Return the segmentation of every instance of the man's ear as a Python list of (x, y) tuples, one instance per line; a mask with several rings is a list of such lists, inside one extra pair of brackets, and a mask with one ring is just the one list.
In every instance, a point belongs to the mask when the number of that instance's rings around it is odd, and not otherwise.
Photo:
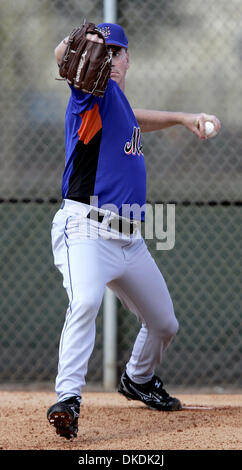
[(127, 71), (130, 66), (130, 58), (128, 50), (126, 53), (127, 67)]

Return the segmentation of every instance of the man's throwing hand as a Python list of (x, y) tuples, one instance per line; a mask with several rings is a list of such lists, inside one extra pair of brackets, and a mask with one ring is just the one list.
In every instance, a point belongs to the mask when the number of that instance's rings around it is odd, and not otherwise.
[(204, 140), (208, 138), (209, 137), (206, 133), (205, 125), (206, 121), (209, 121), (213, 123), (216, 133), (218, 133), (221, 127), (221, 124), (219, 120), (215, 115), (211, 115), (204, 113), (195, 114), (185, 113), (183, 119), (183, 123), (186, 128), (191, 131), (196, 135), (197, 135), (200, 140)]

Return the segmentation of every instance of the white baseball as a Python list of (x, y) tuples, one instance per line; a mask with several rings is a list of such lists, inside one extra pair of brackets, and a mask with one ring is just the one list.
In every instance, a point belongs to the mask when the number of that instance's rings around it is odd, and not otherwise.
[(216, 135), (217, 133), (215, 129), (214, 124), (210, 121), (206, 121), (205, 124), (205, 132), (207, 137), (212, 137)]

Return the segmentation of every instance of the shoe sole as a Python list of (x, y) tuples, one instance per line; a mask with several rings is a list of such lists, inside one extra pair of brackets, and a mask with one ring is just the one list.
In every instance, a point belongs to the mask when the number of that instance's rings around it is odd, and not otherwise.
[(146, 403), (146, 402), (139, 398), (128, 394), (128, 393), (118, 389), (118, 392), (124, 396), (127, 400), (133, 400), (140, 401), (144, 404), (149, 408), (156, 411), (166, 411), (170, 412), (174, 411), (178, 411), (182, 410), (182, 406), (180, 402), (178, 400), (176, 407), (172, 408), (170, 407), (169, 409), (168, 407), (164, 408), (157, 407)]
[(56, 433), (62, 437), (66, 437), (64, 438), (69, 439), (76, 437), (77, 437), (77, 432), (73, 431), (70, 431), (70, 427), (73, 421), (73, 417), (67, 412), (63, 411), (52, 411), (47, 417), (50, 424), (56, 428)]

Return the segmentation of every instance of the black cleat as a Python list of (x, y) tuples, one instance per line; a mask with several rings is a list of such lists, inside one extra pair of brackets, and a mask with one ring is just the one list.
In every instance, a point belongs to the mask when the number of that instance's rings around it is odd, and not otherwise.
[(61, 436), (69, 439), (77, 437), (78, 429), (78, 420), (80, 409), (80, 403), (76, 397), (71, 397), (61, 402), (57, 402), (48, 409), (47, 414), (47, 418), (51, 424), (56, 428), (56, 433)]
[(177, 411), (182, 409), (181, 402), (176, 398), (171, 397), (166, 391), (163, 387), (163, 384), (159, 377), (155, 376), (148, 382), (144, 384), (138, 384), (133, 382), (128, 376), (125, 371), (121, 377), (120, 383), (118, 387), (118, 392), (124, 395), (127, 399), (136, 400), (140, 400), (149, 407), (161, 411)]

